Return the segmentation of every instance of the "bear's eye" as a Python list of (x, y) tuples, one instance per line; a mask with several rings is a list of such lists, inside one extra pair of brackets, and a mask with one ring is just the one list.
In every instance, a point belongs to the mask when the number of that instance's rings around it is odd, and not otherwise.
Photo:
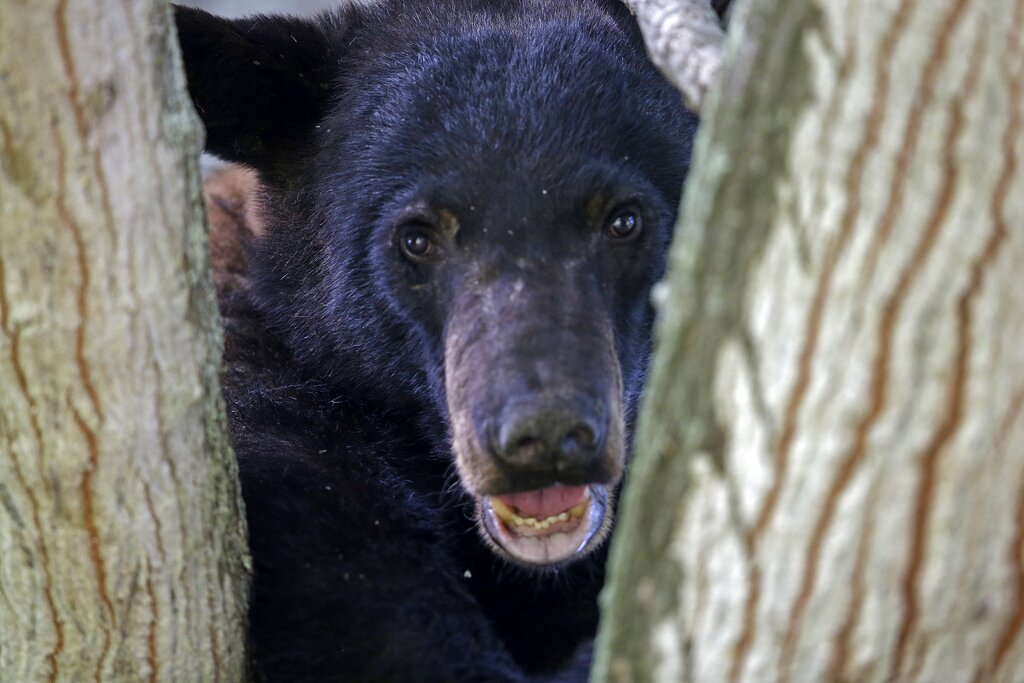
[(435, 243), (422, 227), (412, 226), (400, 237), (400, 244), (403, 254), (407, 257), (414, 260), (421, 260), (429, 257), (435, 254), (437, 250)]
[(616, 208), (610, 215), (606, 222), (606, 234), (611, 238), (617, 241), (623, 241), (635, 239), (642, 231), (642, 220), (639, 209), (633, 205)]

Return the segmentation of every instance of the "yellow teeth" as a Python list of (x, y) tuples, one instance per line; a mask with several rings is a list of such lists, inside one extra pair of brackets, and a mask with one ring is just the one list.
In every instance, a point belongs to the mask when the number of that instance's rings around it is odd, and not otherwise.
[(521, 517), (499, 499), (491, 496), (490, 501), (493, 510), (500, 519), (517, 527), (525, 526), (538, 531), (542, 531), (559, 522), (565, 522), (571, 519), (578, 519), (583, 516), (589, 502), (589, 498), (584, 499), (581, 503), (566, 511), (539, 520), (533, 517)]

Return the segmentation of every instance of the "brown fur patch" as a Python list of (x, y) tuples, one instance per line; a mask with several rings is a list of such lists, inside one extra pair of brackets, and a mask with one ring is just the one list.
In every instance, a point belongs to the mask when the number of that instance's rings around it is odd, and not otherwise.
[(208, 218), (211, 265), (217, 290), (221, 292), (244, 288), (247, 283), (248, 268), (247, 245), (263, 234), (264, 225), (259, 208), (259, 198), (261, 187), (255, 172), (239, 166), (229, 165), (210, 175), (204, 183), (204, 195)]

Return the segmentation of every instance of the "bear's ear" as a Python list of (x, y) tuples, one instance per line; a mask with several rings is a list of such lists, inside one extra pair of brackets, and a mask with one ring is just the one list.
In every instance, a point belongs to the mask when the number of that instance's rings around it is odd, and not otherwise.
[(226, 160), (238, 162), (263, 170), (273, 166), (277, 157), (308, 140), (315, 125), (325, 113), (336, 41), (331, 38), (349, 22), (335, 16), (321, 24), (315, 21), (283, 16), (258, 16), (235, 20), (224, 19), (194, 8), (175, 7), (175, 18), (187, 75), (189, 91), (206, 128), (208, 151)]

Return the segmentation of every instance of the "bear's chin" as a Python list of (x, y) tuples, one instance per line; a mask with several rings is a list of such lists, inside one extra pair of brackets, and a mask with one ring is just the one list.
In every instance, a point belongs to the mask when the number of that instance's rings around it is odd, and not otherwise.
[[(523, 567), (535, 569), (556, 569), (584, 557), (598, 547), (607, 536), (611, 525), (611, 503), (608, 486), (599, 484), (591, 484), (579, 489), (578, 499), (569, 499), (565, 508), (548, 510), (545, 516), (529, 516), (506, 501), (510, 497), (498, 496), (478, 497), (476, 511), (478, 525), (485, 540), (497, 554)], [(536, 491), (518, 495), (543, 495), (546, 491)]]

